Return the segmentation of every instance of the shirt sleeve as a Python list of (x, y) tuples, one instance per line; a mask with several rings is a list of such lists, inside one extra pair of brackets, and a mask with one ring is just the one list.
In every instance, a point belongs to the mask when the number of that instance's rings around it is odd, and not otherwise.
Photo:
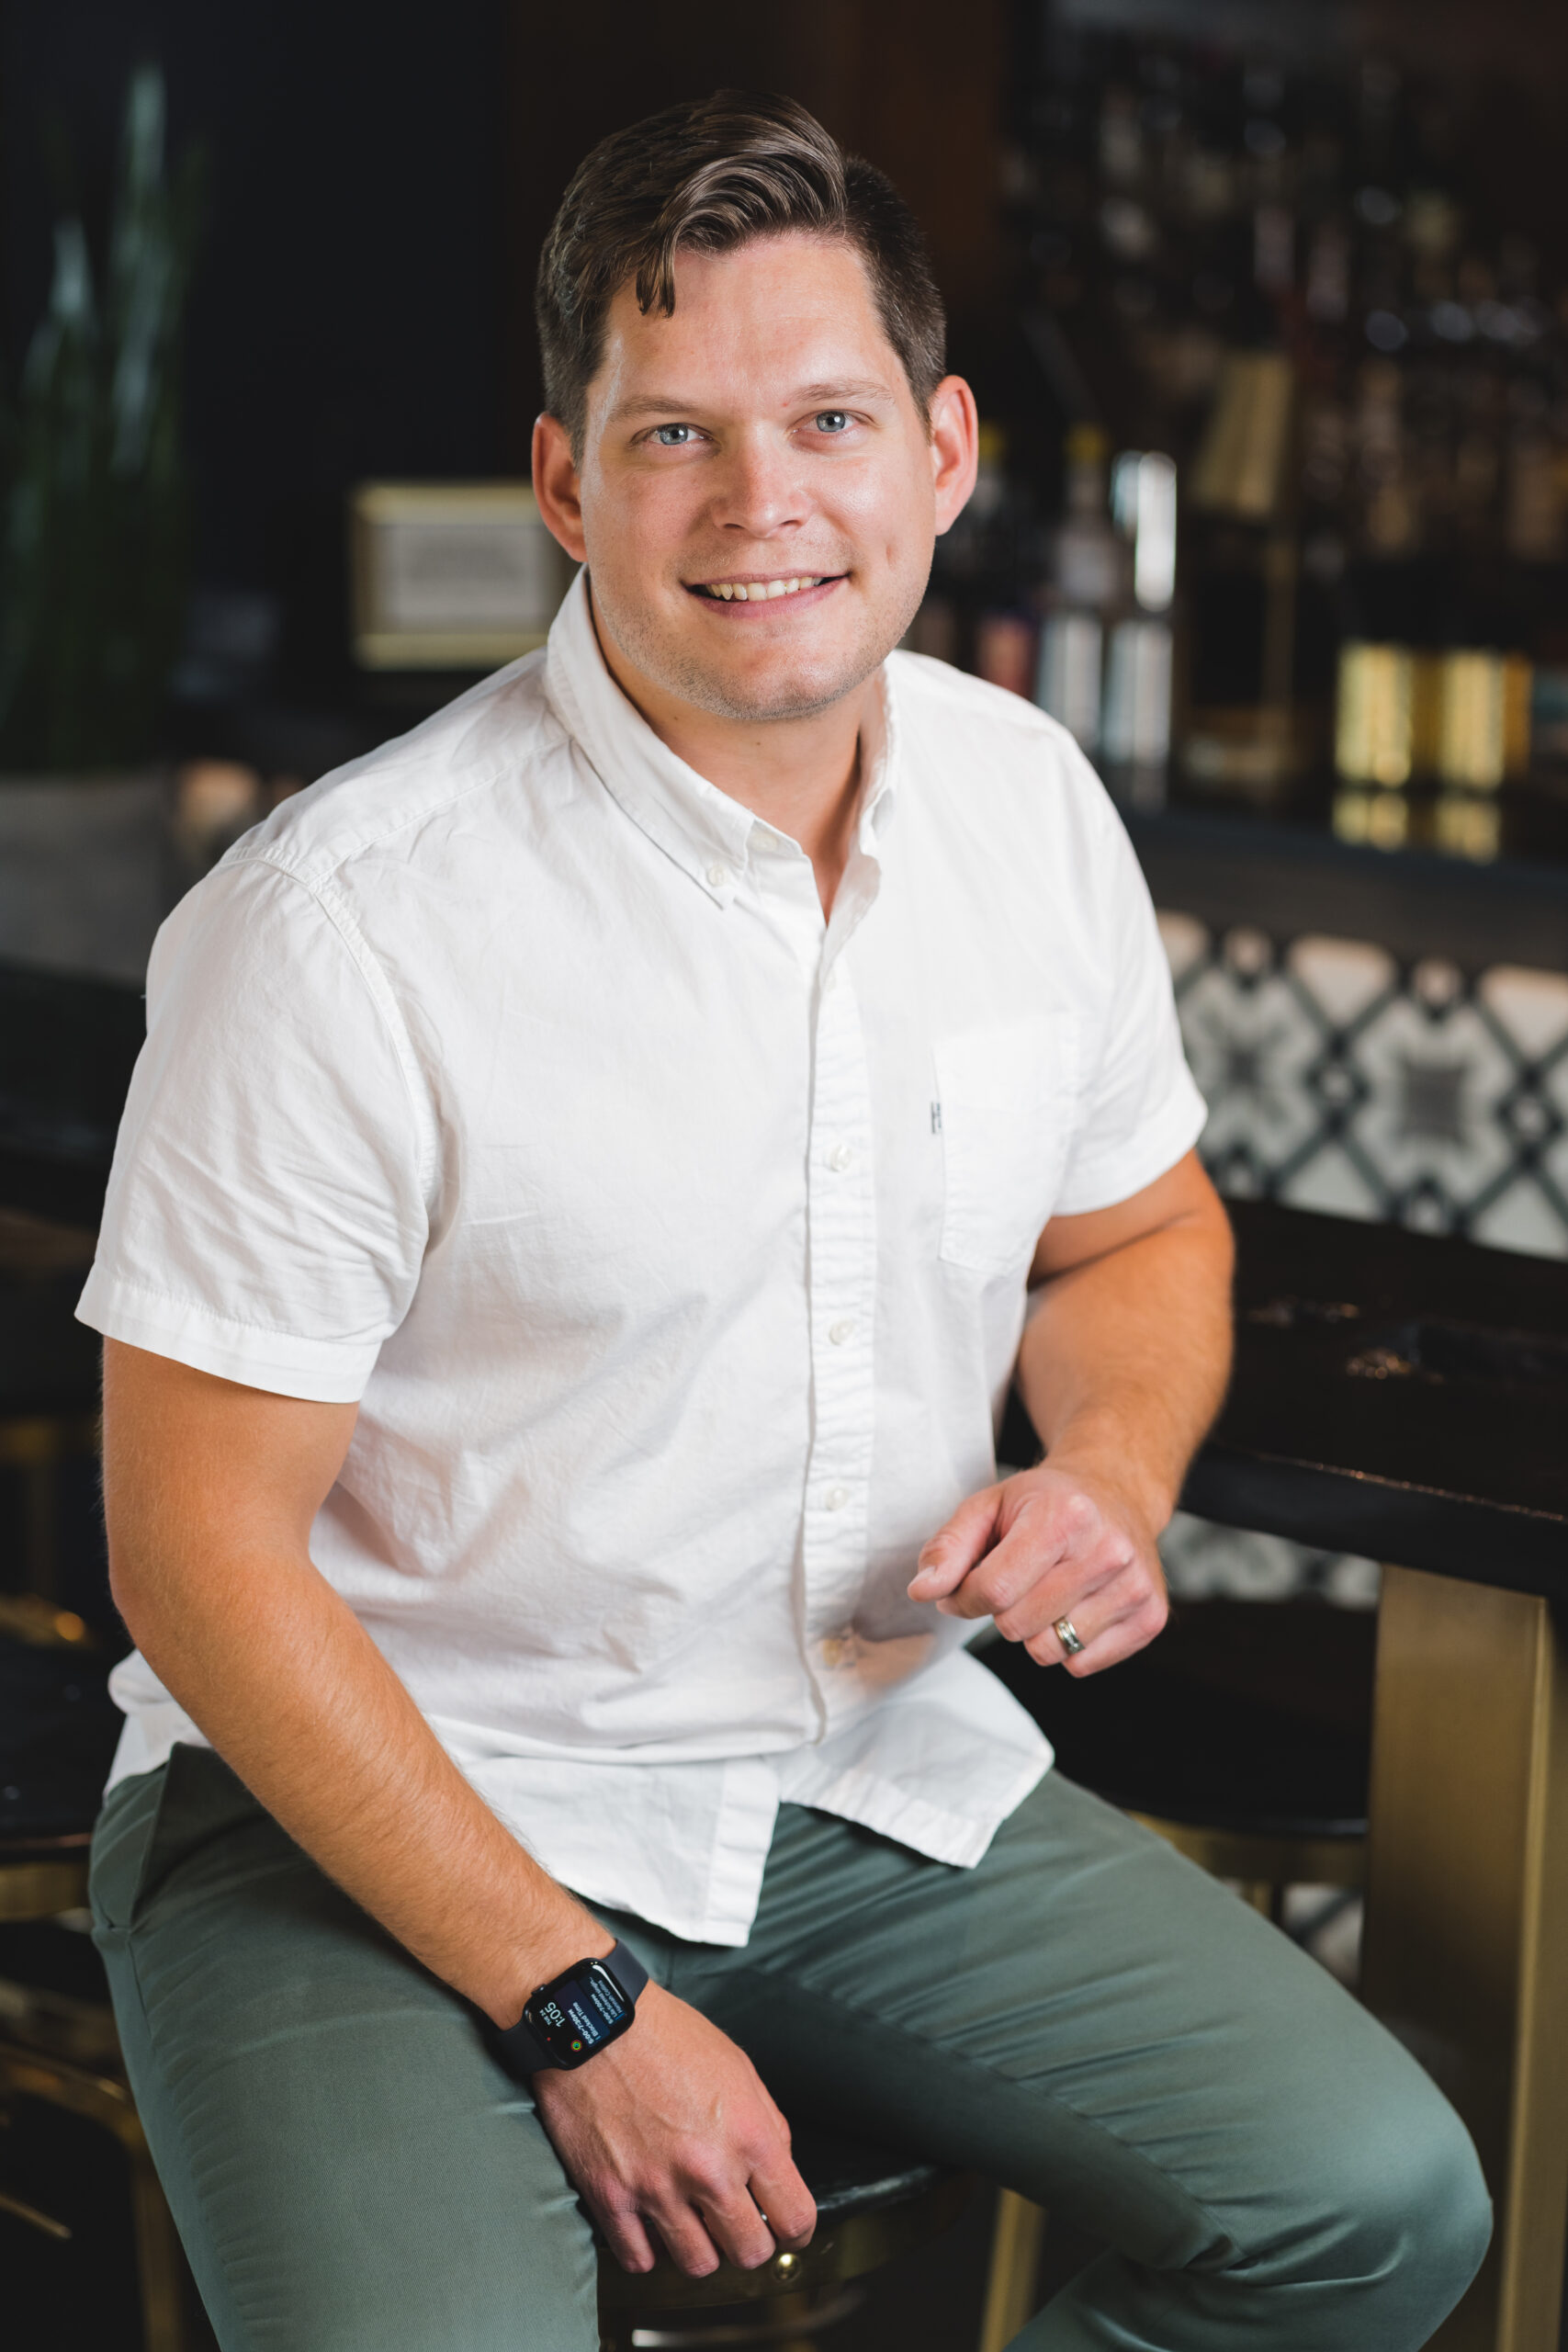
[(149, 971), (148, 1032), (122, 1115), (96, 1257), (76, 1313), (103, 1334), (239, 1383), (319, 1402), (357, 1402), (385, 1339), (398, 1328), (414, 1294), (425, 1245), (434, 1132), (399, 1015), (384, 979), (348, 922), (319, 892), (262, 859), (221, 865), (188, 896), (161, 930)]
[(1108, 1011), (1085, 1080), (1077, 1127), (1055, 1215), (1083, 1214), (1125, 1201), (1175, 1165), (1195, 1145), (1206, 1121), (1207, 1109), (1185, 1061), (1169, 970), (1147, 887), (1123, 826), (1085, 763), (1102, 821), (1096, 862), (1098, 922), (1111, 974)]

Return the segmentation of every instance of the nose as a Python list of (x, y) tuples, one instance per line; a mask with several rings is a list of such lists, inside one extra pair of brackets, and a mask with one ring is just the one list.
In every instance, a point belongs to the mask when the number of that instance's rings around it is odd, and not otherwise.
[(723, 529), (763, 538), (801, 525), (807, 515), (798, 458), (783, 437), (761, 429), (739, 435), (726, 454), (716, 487), (714, 519)]

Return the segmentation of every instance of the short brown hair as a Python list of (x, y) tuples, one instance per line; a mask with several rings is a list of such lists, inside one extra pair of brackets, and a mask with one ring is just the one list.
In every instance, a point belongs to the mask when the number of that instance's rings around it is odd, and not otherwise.
[(631, 279), (640, 309), (674, 312), (674, 261), (680, 249), (722, 254), (761, 237), (798, 230), (844, 241), (863, 258), (886, 334), (903, 366), (923, 415), (945, 367), (945, 317), (919, 229), (891, 181), (870, 163), (844, 152), (803, 105), (788, 97), (727, 91), (666, 109), (603, 141), (579, 166), (562, 199), (540, 258), (536, 303), (547, 409), (566, 426), (580, 455), (589, 386), (602, 356), (605, 316), (614, 295)]

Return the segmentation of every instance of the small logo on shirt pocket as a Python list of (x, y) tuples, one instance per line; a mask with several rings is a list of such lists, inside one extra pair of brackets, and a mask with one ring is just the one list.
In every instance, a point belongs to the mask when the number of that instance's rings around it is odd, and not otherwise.
[(965, 1031), (934, 1041), (938, 1094), (931, 1105), (932, 1133), (943, 1138), (944, 1201), (940, 1255), (943, 1261), (991, 1277), (1026, 1274), (1037, 1238), (1051, 1214), (1066, 1167), (1073, 1133), (1079, 1038), (1078, 1015), (1066, 1011)]

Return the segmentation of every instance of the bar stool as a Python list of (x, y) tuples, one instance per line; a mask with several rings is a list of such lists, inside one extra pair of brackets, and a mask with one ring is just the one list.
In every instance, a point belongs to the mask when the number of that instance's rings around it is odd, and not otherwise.
[(1216, 1599), (1175, 1602), (1166, 1632), (1151, 1646), (1106, 1673), (1081, 1679), (1036, 1667), (1018, 1645), (993, 1642), (977, 1654), (1043, 1727), (1066, 1776), (1144, 1820), (1214, 1874), (1242, 1883), (1249, 1900), (1279, 1919), (1285, 1886), (1306, 1883), (1359, 1888), (1364, 1874), (1376, 1613), (1341, 1609), (1314, 1600), (1264, 1602)]
[[(9, 1926), (59, 1921), (86, 1905), (87, 1847), (121, 1719), (104, 1688), (108, 1661), (93, 1648), (82, 1621), (29, 1596), (0, 1598), (0, 1920)], [(21, 2100), (37, 2100), (98, 2126), (119, 2143), (128, 2169), (144, 2352), (186, 2352), (183, 2257), (125, 2076), (109, 2005), (0, 1976), (0, 2120)], [(0, 2192), (0, 2211), (57, 2244), (71, 2239), (71, 2226), (24, 2196)]]
[[(642, 2346), (767, 2346), (815, 2352), (816, 2334), (858, 2307), (858, 2278), (929, 2240), (958, 2219), (974, 2188), (973, 2177), (803, 2124), (795, 2138), (795, 2157), (818, 2205), (818, 2224), (809, 2247), (780, 2254), (755, 2273), (723, 2266), (707, 2279), (691, 2280), (667, 2262), (647, 2276), (627, 2275), (604, 2253), (600, 2261), (601, 2335), (605, 2352), (642, 2352)], [(84, 1625), (36, 1599), (0, 1600), (0, 1920), (9, 1923), (52, 1921), (85, 1905), (90, 1833), (120, 1721), (104, 1688), (107, 1661), (92, 1648)], [(144, 2352), (186, 2352), (184, 2260), (126, 2081), (109, 2007), (0, 1978), (0, 2119), (13, 2100), (35, 2098), (96, 2124), (118, 2141), (129, 2165)], [(0, 2191), (0, 2211), (54, 2240), (69, 2239), (70, 2227), (27, 2198)]]
[(663, 2259), (652, 2273), (628, 2275), (603, 2250), (598, 2263), (601, 2352), (705, 2352), (705, 2347), (772, 2346), (774, 2352), (816, 2352), (818, 2333), (849, 2316), (863, 2299), (857, 2279), (936, 2236), (959, 2218), (975, 2188), (973, 2176), (910, 2159), (805, 2123), (795, 2132), (793, 2154), (818, 2206), (817, 2228), (810, 2245), (798, 2253), (781, 2252), (759, 2270), (742, 2271), (727, 2263), (705, 2279), (691, 2279)]

